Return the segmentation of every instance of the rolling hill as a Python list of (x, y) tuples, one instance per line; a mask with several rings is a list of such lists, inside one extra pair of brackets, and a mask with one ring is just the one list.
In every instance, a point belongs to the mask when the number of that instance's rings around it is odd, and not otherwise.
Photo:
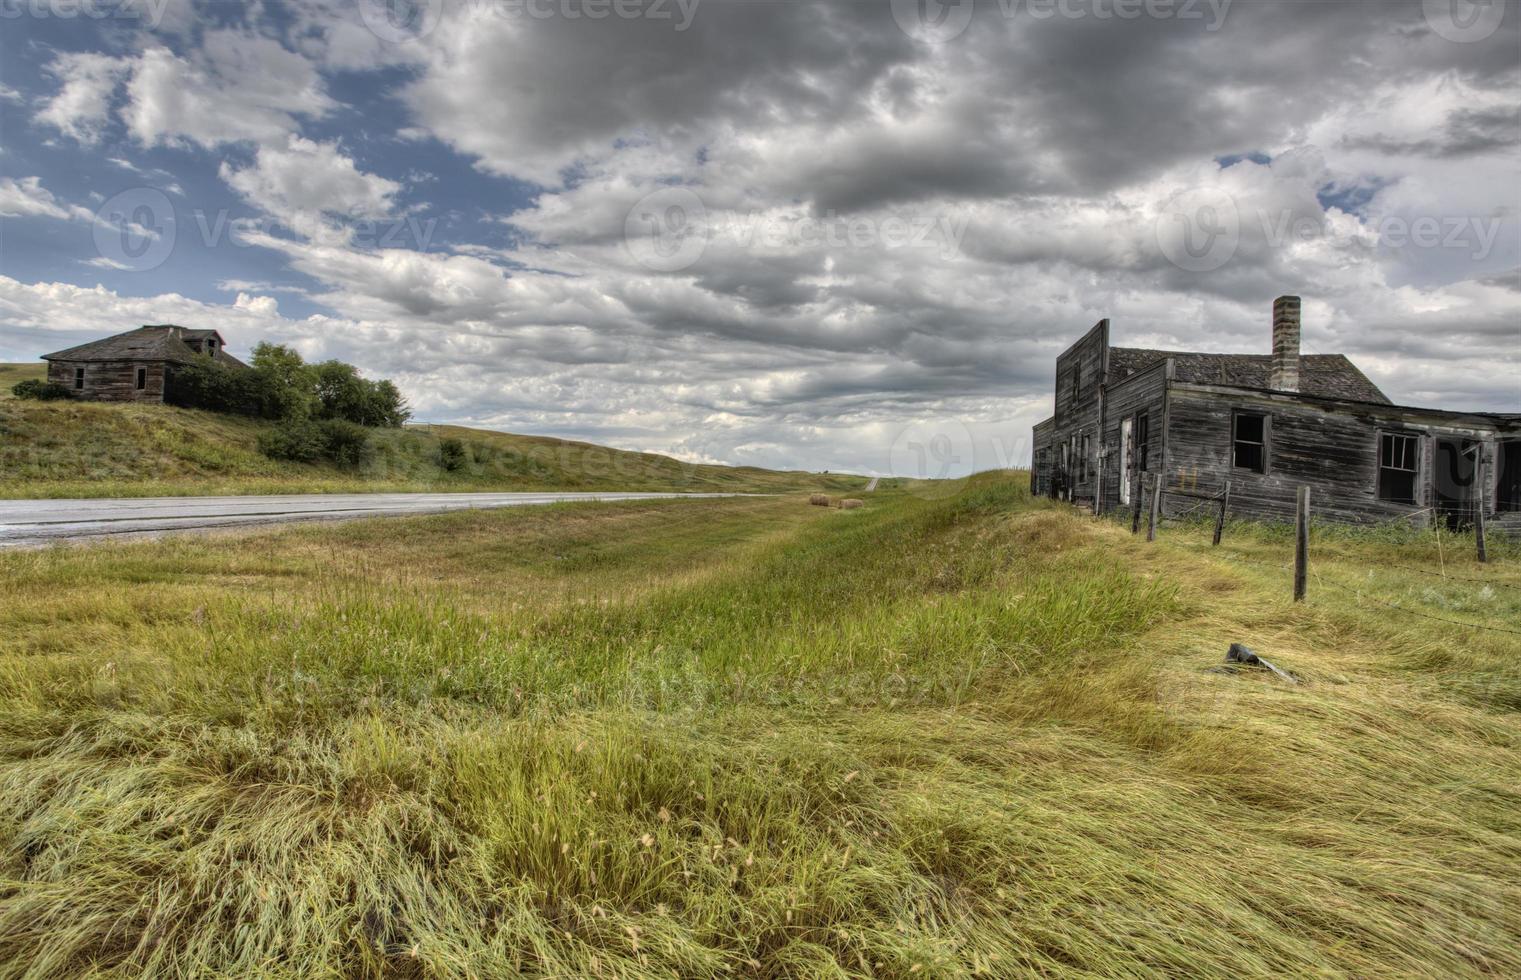
[[(101, 403), (20, 401), (10, 396), (10, 386), (25, 378), (42, 376), (42, 365), (0, 364), (0, 497), (22, 498), (384, 491), (651, 490), (779, 492), (807, 490), (842, 491), (864, 487), (865, 477), (686, 463), (667, 456), (614, 449), (587, 443), (450, 426), (411, 425), (399, 430), (372, 430), (377, 452), (373, 461), (355, 470), (324, 463), (298, 463), (268, 459), (257, 450), (257, 437), (275, 423), (168, 406)], [(467, 449), (463, 465), (451, 472), (439, 464), (439, 445), (446, 438), (458, 438)]]

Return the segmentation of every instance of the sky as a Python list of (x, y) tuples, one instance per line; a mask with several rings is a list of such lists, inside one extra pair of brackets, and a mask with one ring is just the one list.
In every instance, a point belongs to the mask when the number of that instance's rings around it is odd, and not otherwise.
[(1347, 354), (1399, 404), (1521, 412), (1521, 6), (1514, 0), (994, 0), (797, 0), (305, 0), (287, 3), (172, 0), (0, 0), (0, 361), (19, 361), (150, 322), (220, 329), (235, 354), (268, 340), (397, 381), (419, 419), (566, 437), (697, 461), (908, 476), (954, 475), (1029, 460), (1030, 426), (1051, 414), (1055, 356), (1103, 317), (1116, 345), (1267, 353), (1274, 296), (1303, 296), (1305, 351)]

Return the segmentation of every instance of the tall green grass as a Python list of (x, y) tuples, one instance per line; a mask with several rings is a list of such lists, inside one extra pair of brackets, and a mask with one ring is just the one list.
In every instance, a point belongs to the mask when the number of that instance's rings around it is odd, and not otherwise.
[[(1420, 626), (1397, 633), (1354, 606), (1280, 599), (1271, 576), (1200, 553), (1180, 533), (1148, 548), (1119, 529), (1028, 498), (1018, 477), (988, 475), (947, 501), (879, 492), (858, 512), (810, 508), (799, 498), (478, 513), (206, 539), (0, 555), (0, 870), (0, 975), (554, 976), (1505, 975), (1520, 969), (1521, 723), (1500, 706), (1446, 693), (1434, 675), (1403, 664), (1404, 646), (1446, 642)], [(1302, 674), (1307, 684), (1203, 672), (1239, 637)]]

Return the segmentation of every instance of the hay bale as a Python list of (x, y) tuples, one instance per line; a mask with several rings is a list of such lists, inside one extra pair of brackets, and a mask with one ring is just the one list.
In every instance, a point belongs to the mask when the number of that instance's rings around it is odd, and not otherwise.
[(864, 503), (861, 499), (848, 498), (841, 500), (840, 504), (841, 508), (848, 510), (863, 507)]
[(809, 503), (816, 506), (824, 506), (826, 507), (830, 505), (830, 499), (826, 494), (818, 493), (810, 494)]

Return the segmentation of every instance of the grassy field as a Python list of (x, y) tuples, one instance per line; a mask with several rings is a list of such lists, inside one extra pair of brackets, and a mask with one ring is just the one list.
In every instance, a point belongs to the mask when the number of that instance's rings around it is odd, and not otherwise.
[[(1415, 615), (1521, 629), (1521, 573), (1510, 550), (1483, 568), (1451, 537), (1392, 542), (1345, 534), (1317, 535), (1310, 601), (1290, 602), (1282, 533), (1235, 526), (1217, 550), (1201, 528), (1168, 528), (1156, 544), (1026, 494), (1023, 474), (986, 475), (937, 500), (894, 488), (853, 512), (807, 506), (799, 496), (469, 513), (0, 555), (0, 976), (821, 976), (1206, 975), (1501, 976), (1521, 973), (1521, 637)], [(1292, 686), (1261, 672), (1210, 673), (1238, 639), (1303, 678)]]
[[(862, 477), (691, 464), (661, 455), (623, 451), (584, 443), (447, 426), (410, 426), (401, 430), (371, 430), (377, 451), (374, 461), (357, 470), (267, 459), (256, 448), (257, 437), (274, 423), (169, 406), (21, 401), (9, 396), (12, 383), (42, 373), (31, 365), (0, 364), (0, 498), (139, 496), (384, 491), (657, 490), (770, 492), (800, 490), (843, 491), (863, 487)], [(462, 468), (449, 472), (439, 466), (439, 441), (452, 436), (464, 442), (469, 457)]]
[(11, 388), (20, 381), (30, 379), (44, 379), (46, 375), (46, 365), (40, 361), (33, 363), (14, 363), (0, 362), (0, 400), (12, 399)]

